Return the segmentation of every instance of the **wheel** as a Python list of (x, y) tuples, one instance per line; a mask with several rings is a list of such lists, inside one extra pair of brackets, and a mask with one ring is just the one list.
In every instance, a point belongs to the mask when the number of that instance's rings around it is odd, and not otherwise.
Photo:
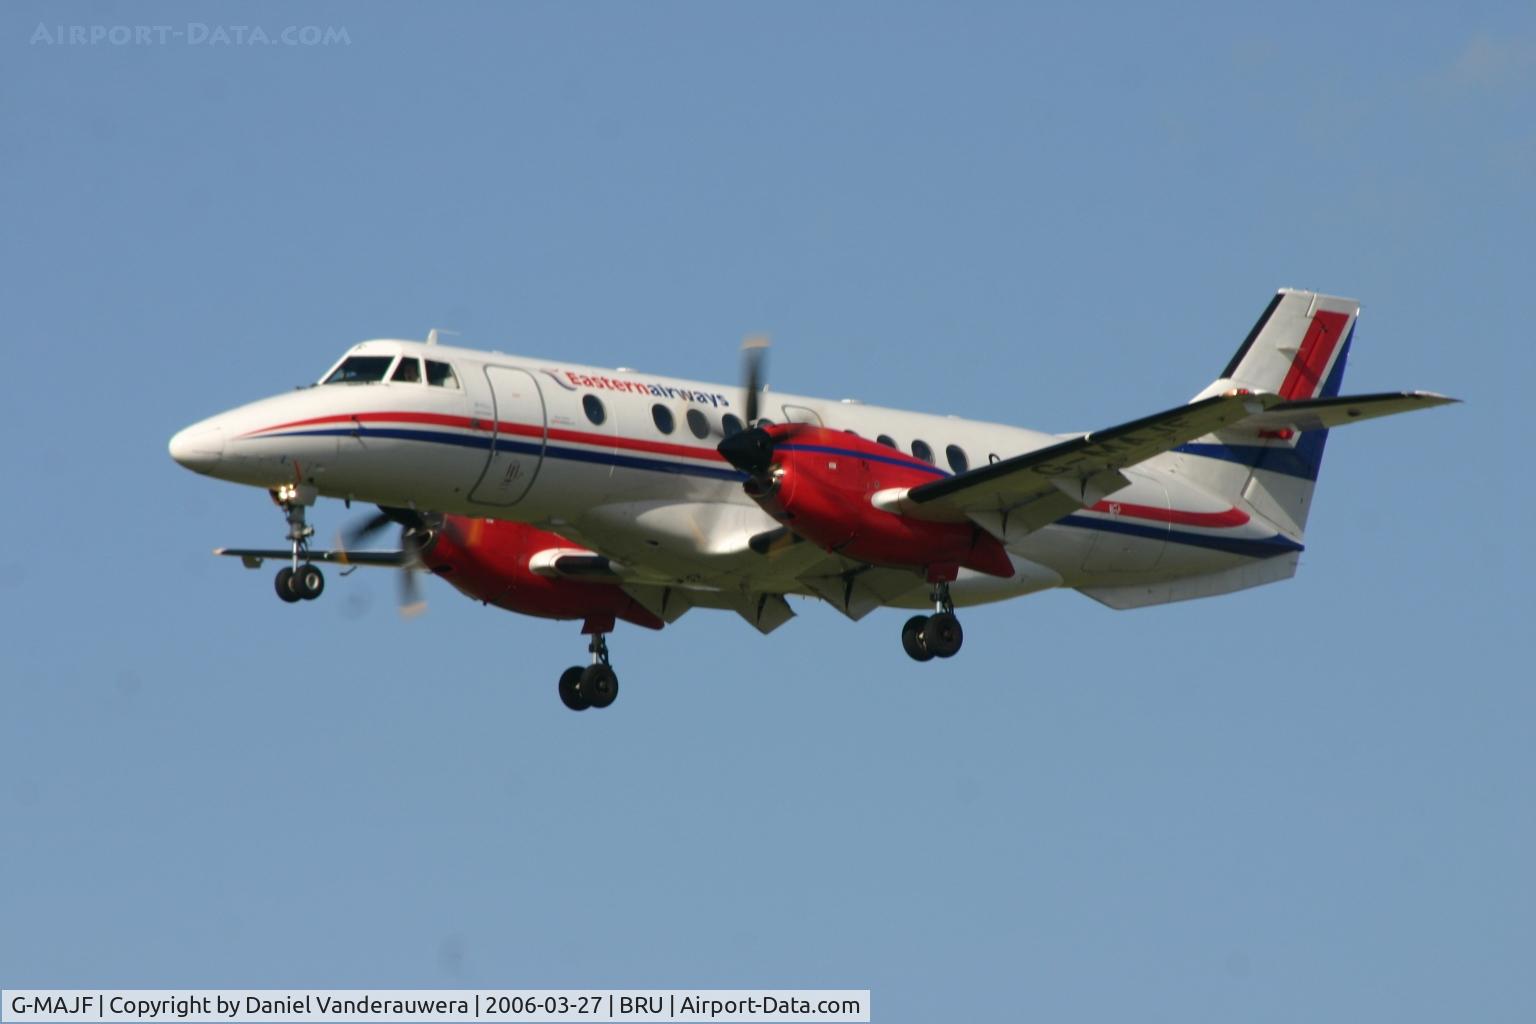
[(951, 657), (960, 650), (963, 640), (963, 631), (958, 620), (954, 614), (946, 612), (933, 615), (922, 629), (925, 648), (935, 656), (942, 658)]
[(289, 567), (284, 567), (277, 572), (274, 582), (274, 587), (279, 598), (288, 603), (296, 603), (301, 597), (294, 587), (293, 570)]
[(583, 671), (580, 681), (579, 690), (594, 708), (605, 708), (612, 704), (618, 694), (618, 680), (615, 672), (608, 665), (596, 664), (588, 667)]
[(585, 670), (580, 666), (574, 666), (567, 669), (560, 677), (558, 689), (560, 698), (566, 707), (574, 711), (580, 711), (588, 708), (590, 703), (583, 694), (579, 685), (583, 674)]
[(295, 593), (305, 600), (314, 600), (324, 591), (325, 581), (323, 574), (316, 566), (307, 563), (300, 566), (298, 570), (293, 574), (291, 586)]
[(929, 660), (935, 655), (927, 649), (924, 637), (924, 630), (928, 620), (928, 616), (918, 615), (908, 620), (902, 629), (901, 635), (903, 648), (910, 657), (920, 662)]

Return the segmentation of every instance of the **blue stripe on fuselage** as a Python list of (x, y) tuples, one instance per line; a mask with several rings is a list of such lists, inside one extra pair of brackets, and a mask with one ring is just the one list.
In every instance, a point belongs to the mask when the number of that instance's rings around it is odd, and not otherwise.
[[(746, 479), (745, 475), (733, 469), (694, 465), (609, 451), (592, 451), (511, 439), (508, 435), (500, 435), (494, 438), (495, 449), (533, 455), (543, 454), (548, 457), (582, 462), (740, 482)], [(286, 432), (263, 435), (259, 440), (275, 437), (298, 437), (343, 436), (364, 439), (393, 439), (447, 444), (491, 451), (494, 439), (489, 435), (465, 435), (426, 430), (399, 428), (346, 428)]]
[(1159, 527), (1094, 518), (1072, 513), (1057, 521), (1058, 525), (1097, 530), (1211, 549), (1256, 558), (1267, 558), (1305, 549), (1302, 545), (1280, 534), (1267, 538), (1233, 537), (1191, 533)]

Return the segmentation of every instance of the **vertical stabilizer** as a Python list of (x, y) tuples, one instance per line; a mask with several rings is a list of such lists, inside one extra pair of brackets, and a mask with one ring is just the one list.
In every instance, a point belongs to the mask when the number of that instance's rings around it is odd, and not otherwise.
[[(1284, 288), (1276, 294), (1218, 379), (1195, 397), (1203, 398), (1235, 387), (1275, 394), (1288, 402), (1338, 396), (1359, 307), (1355, 300)], [(1302, 538), (1326, 443), (1328, 430), (1246, 429), (1239, 427), (1204, 436), (1179, 448), (1178, 472), (1204, 488), (1236, 502), (1241, 501), (1297, 541)]]

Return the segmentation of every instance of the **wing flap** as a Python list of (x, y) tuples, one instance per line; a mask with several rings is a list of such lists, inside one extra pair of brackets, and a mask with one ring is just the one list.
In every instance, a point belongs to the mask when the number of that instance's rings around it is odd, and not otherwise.
[(799, 582), (851, 620), (857, 621), (875, 609), (891, 604), (925, 588), (926, 584), (921, 574), (907, 570), (869, 566), (865, 565), (835, 573), (802, 575)]

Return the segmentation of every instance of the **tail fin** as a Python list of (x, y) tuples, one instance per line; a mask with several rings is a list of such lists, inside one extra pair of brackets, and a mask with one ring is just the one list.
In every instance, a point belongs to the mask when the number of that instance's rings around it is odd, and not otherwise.
[(1342, 381), (1343, 369), (1359, 305), (1355, 300), (1284, 288), (1276, 294), (1220, 377), (1197, 397), (1203, 397), (1235, 387), (1275, 394), (1287, 402), (1337, 396)]
[[(1224, 370), (1196, 399), (1222, 393), (1234, 387), (1275, 394), (1288, 403), (1338, 397), (1360, 305), (1355, 300), (1284, 288), (1277, 293)], [(1303, 534), (1327, 439), (1328, 429), (1256, 429), (1239, 425), (1181, 446), (1180, 473), (1211, 492), (1245, 504), (1299, 542)]]
[(1275, 527), (1298, 545), (1278, 555), (1247, 560), (1227, 568), (1181, 576), (1175, 573), (1135, 584), (1081, 588), (1085, 594), (1114, 608), (1130, 608), (1215, 595), (1282, 580), (1294, 574), (1329, 428), (1451, 403), (1457, 400), (1425, 391), (1393, 392), (1339, 396), (1359, 305), (1353, 300), (1286, 289), (1275, 296), (1223, 372), (1195, 401), (1235, 390), (1269, 393), (1280, 400), (1264, 399), (1265, 409), (1173, 449), (1173, 470), (1184, 479)]

